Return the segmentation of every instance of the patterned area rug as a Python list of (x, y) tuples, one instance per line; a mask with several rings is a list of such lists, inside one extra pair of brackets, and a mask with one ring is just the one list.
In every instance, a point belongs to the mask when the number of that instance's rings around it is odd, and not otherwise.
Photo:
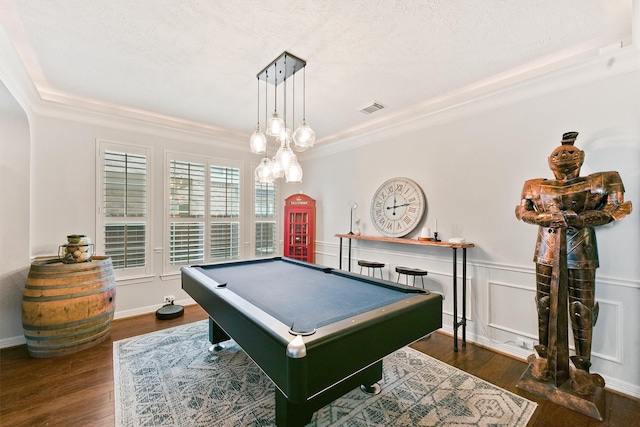
[[(203, 321), (114, 342), (114, 375), (116, 426), (274, 426), (275, 411), (274, 385), (234, 342), (228, 342), (225, 350), (212, 355), (208, 353), (208, 321)], [(315, 413), (309, 426), (526, 426), (536, 407), (535, 403), (441, 362), (407, 346), (384, 358), (383, 366), (382, 393), (372, 396), (355, 389)]]

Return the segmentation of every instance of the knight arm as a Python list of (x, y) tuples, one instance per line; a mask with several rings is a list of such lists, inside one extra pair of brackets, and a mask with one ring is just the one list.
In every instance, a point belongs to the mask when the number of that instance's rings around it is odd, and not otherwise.
[(591, 192), (595, 194), (601, 194), (606, 195), (604, 205), (595, 210), (587, 210), (577, 214), (568, 210), (565, 214), (568, 225), (578, 227), (603, 225), (613, 221), (617, 221), (628, 215), (632, 212), (632, 205), (630, 201), (624, 201), (624, 188), (620, 177), (617, 172), (603, 172), (590, 175)]
[(546, 227), (558, 228), (567, 226), (565, 218), (560, 210), (554, 211), (539, 211), (536, 207), (534, 200), (539, 193), (539, 186), (543, 179), (536, 179), (525, 182), (522, 192), (521, 201), (519, 205), (515, 207), (515, 214), (518, 220), (521, 220), (526, 223)]

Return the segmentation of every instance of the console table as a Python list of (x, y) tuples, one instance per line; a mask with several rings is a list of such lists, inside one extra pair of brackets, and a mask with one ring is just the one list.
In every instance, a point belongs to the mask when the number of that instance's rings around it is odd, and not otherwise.
[[(449, 248), (453, 250), (453, 309), (454, 351), (458, 351), (458, 329), (462, 326), (462, 345), (466, 346), (466, 250), (475, 246), (473, 243), (454, 243), (402, 238), (394, 238), (345, 234), (335, 234), (340, 239), (339, 262), (339, 268), (342, 269), (342, 259), (343, 239), (348, 239), (348, 271), (351, 271), (351, 259), (352, 239), (359, 240), (406, 244), (428, 246), (443, 248)], [(460, 320), (458, 319), (457, 286), (457, 249), (462, 249), (462, 315)]]

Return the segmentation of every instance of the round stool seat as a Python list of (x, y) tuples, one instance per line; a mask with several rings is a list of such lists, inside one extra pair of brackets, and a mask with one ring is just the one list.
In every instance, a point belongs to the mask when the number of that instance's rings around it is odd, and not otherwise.
[(428, 275), (428, 271), (417, 268), (405, 267), (401, 267), (399, 266), (395, 268), (396, 273), (403, 274), (413, 276), (424, 276)]
[(376, 269), (379, 269), (381, 278), (384, 280), (383, 273), (383, 268), (385, 267), (385, 263), (377, 262), (376, 261), (358, 260), (358, 264), (360, 267), (360, 274), (362, 274), (362, 269), (367, 268), (368, 276), (371, 272), (372, 277), (375, 277), (375, 273)]
[(422, 287), (424, 290), (424, 276), (428, 275), (428, 271), (421, 269), (417, 268), (397, 266), (395, 270), (398, 274), (398, 278), (397, 283), (398, 283), (402, 274), (404, 274), (406, 277), (405, 283), (408, 285), (408, 280), (409, 276), (413, 276), (413, 286), (415, 286), (416, 276), (421, 278)]
[(386, 264), (379, 262), (362, 260), (358, 260), (358, 265), (362, 267), (373, 268), (383, 268)]

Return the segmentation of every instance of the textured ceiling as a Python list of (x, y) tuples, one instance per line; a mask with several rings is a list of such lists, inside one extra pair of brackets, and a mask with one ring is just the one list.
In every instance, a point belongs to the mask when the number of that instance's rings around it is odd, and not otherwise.
[[(518, 70), (522, 71), (616, 43), (628, 43), (631, 32), (631, 0), (544, 0), (532, 1), (464, 0), (335, 0), (313, 1), (273, 0), (229, 1), (195, 0), (120, 0), (98, 1), (74, 0), (0, 0), (0, 23), (19, 54), (42, 97), (71, 104), (154, 113), (248, 135), (256, 124), (256, 74), (285, 50), (306, 60), (307, 120), (316, 131), (320, 141), (420, 104), (436, 97)], [(375, 99), (388, 108), (370, 115), (358, 113), (357, 108)]]

